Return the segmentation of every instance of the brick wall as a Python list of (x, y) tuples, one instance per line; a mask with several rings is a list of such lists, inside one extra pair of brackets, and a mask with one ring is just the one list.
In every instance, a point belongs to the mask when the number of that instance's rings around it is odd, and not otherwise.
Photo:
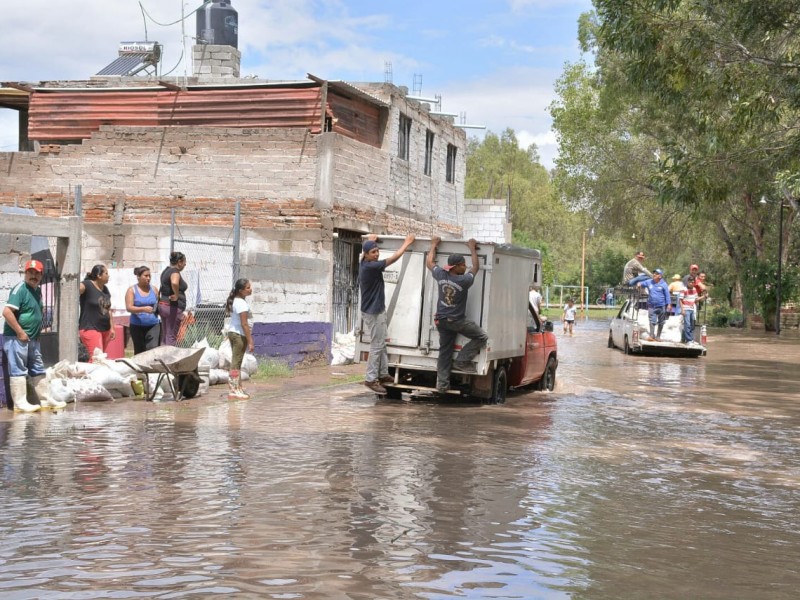
[[(22, 206), (64, 199), (60, 210), (72, 215), (70, 198), (76, 185), (81, 184), (86, 200), (99, 199), (105, 215), (95, 215), (109, 220), (116, 199), (140, 198), (143, 211), (162, 205), (165, 200), (183, 204), (200, 199), (224, 200), (237, 199), (301, 200), (313, 198), (316, 173), (316, 145), (311, 135), (300, 129), (157, 128), (105, 127), (79, 145), (64, 145), (59, 154), (0, 153), (0, 170), (5, 176), (0, 183), (0, 202), (11, 205), (15, 198)], [(85, 211), (85, 217), (91, 221), (94, 215)]]
[(464, 226), (463, 234), (465, 238), (473, 238), (479, 241), (501, 243), (511, 243), (511, 225), (508, 212), (507, 202), (502, 199), (467, 199), (465, 203), (465, 209), (463, 222)]

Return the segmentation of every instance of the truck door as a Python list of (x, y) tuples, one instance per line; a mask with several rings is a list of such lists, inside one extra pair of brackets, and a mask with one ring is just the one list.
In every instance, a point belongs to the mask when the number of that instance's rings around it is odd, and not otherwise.
[[(424, 302), (422, 308), (421, 345), (425, 346), (430, 345), (431, 349), (439, 349), (438, 333), (434, 321), (438, 296), (438, 286), (431, 273), (425, 268)], [(485, 271), (483, 267), (486, 263), (487, 258), (485, 254), (481, 254), (479, 249), (477, 258), (482, 267), (475, 276), (474, 284), (469, 288), (468, 295), (466, 317), (485, 329), (486, 327), (484, 316), (485, 294)], [(447, 264), (447, 260), (450, 253), (438, 253), (436, 259), (436, 264), (443, 268)], [(456, 340), (455, 348), (457, 352), (469, 339), (459, 335)], [(465, 254), (468, 266), (471, 266), (471, 259), (467, 250)]]
[[(388, 319), (387, 340), (388, 345), (416, 348), (420, 345), (421, 328), (423, 309), (423, 292), (427, 271), (425, 264), (425, 252), (406, 252), (398, 261), (387, 267), (383, 274), (385, 286), (387, 321)], [(389, 257), (393, 252), (386, 252)]]

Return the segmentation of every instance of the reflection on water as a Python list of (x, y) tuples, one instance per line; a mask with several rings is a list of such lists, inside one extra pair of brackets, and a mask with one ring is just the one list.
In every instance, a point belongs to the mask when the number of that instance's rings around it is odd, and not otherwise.
[(561, 338), (559, 378), (555, 394), (513, 393), (504, 407), (379, 401), (356, 385), (277, 398), (228, 403), (214, 399), (161, 405), (127, 402), (82, 406), (57, 414), (0, 416), (0, 596), (4, 598), (250, 597), (255, 598), (794, 598), (798, 585), (800, 494), (797, 340), (736, 333), (713, 337), (708, 358), (666, 359), (628, 355), (605, 348), (606, 324), (580, 324), (573, 338)]

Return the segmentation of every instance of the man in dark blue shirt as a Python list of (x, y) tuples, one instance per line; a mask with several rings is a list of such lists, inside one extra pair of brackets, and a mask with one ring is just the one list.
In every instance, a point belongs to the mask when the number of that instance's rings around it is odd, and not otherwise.
[(383, 260), (379, 260), (379, 250), (376, 234), (370, 234), (363, 246), (363, 254), (359, 269), (359, 278), (361, 301), (361, 312), (363, 328), (370, 333), (370, 349), (364, 385), (377, 393), (385, 394), (386, 390), (381, 384), (392, 380), (388, 370), (388, 357), (386, 349), (387, 322), (385, 310), (385, 295), (383, 275), (385, 268), (398, 260), (413, 242), (415, 238), (414, 234), (409, 234), (399, 249), (391, 256)]
[[(488, 341), (488, 335), (478, 324), (466, 318), (466, 308), (469, 289), (474, 282), (474, 278), (479, 269), (476, 240), (471, 239), (467, 242), (471, 252), (472, 265), (468, 273), (464, 257), (460, 254), (450, 254), (446, 268), (442, 268), (435, 264), (437, 246), (441, 240), (438, 236), (432, 239), (426, 263), (438, 285), (438, 298), (435, 319), (439, 337), (439, 352), (437, 362), (437, 392), (446, 393), (450, 386), (450, 374), (453, 367), (460, 372), (475, 373), (476, 369), (473, 360)], [(461, 349), (453, 366), (453, 354), (455, 342), (459, 333), (471, 340)]]
[(663, 280), (663, 269), (655, 269), (652, 278), (638, 284), (648, 290), (648, 298), (647, 303), (649, 319), (649, 330), (650, 336), (649, 341), (660, 341), (660, 338), (664, 324), (671, 311), (671, 298), (668, 285)]

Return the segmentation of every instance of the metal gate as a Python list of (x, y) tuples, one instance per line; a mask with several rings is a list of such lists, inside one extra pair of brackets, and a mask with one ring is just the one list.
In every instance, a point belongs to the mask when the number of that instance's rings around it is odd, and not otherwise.
[(186, 315), (178, 332), (177, 345), (181, 347), (189, 347), (197, 341), (206, 339), (211, 347), (218, 348), (224, 338), (222, 333), (225, 323), (225, 306), (229, 293), (239, 276), (240, 207), (238, 201), (235, 206), (234, 226), (224, 240), (202, 239), (194, 239), (183, 236), (178, 225), (175, 208), (172, 212), (171, 239), (171, 252), (182, 252), (186, 256), (187, 264), (181, 275), (188, 285), (186, 294), (187, 302)]
[(42, 294), (43, 314), (42, 332), (40, 336), (40, 341), (43, 361), (45, 365), (49, 366), (59, 362), (59, 310), (61, 298), (60, 270), (56, 260), (58, 237), (31, 236), (31, 258), (42, 262), (44, 271), (40, 286)]
[(361, 233), (343, 230), (336, 230), (337, 235), (334, 239), (333, 246), (333, 298), (332, 305), (334, 333), (348, 333), (354, 330), (355, 320), (358, 309), (358, 261), (361, 251)]

